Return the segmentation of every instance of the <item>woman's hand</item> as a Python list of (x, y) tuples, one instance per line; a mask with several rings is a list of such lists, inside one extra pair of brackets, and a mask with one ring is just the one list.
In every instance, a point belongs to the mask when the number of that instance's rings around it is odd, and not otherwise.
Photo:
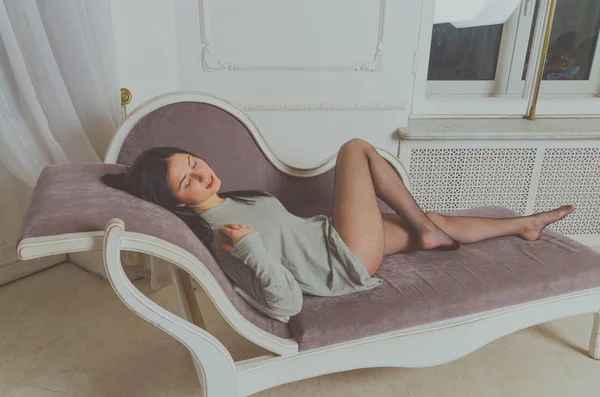
[(231, 238), (232, 241), (232, 245), (223, 244), (219, 246), (219, 249), (230, 253), (240, 240), (247, 235), (255, 231), (249, 226), (245, 226), (241, 224), (227, 224), (226, 226), (219, 228), (222, 233)]

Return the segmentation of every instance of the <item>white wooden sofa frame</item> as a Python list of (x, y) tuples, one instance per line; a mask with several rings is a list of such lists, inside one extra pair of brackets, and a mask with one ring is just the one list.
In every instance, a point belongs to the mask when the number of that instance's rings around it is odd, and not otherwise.
[[(459, 358), (501, 337), (532, 326), (561, 318), (588, 313), (595, 313), (589, 351), (591, 357), (600, 361), (600, 287), (488, 311), (299, 352), (295, 339), (284, 339), (258, 328), (239, 313), (228, 299), (216, 280), (202, 262), (182, 248), (155, 237), (126, 231), (126, 226), (121, 219), (111, 219), (104, 232), (91, 232), (25, 239), (17, 246), (20, 259), (30, 259), (61, 253), (103, 249), (105, 269), (111, 285), (124, 304), (141, 317), (177, 339), (190, 351), (203, 392), (203, 397), (238, 397), (247, 396), (276, 386), (322, 375), (361, 368), (382, 367), (427, 367), (446, 363)], [(177, 93), (159, 97), (143, 104), (126, 119), (113, 139), (105, 159), (105, 163), (115, 163), (123, 141), (133, 126), (147, 114), (160, 107), (177, 102), (201, 102), (217, 106), (233, 115), (246, 126), (265, 155), (280, 171), (296, 176), (307, 177), (321, 174), (335, 165), (335, 155), (312, 168), (302, 169), (289, 166), (274, 155), (251, 120), (241, 111), (225, 101), (205, 94), (193, 93)], [(174, 287), (183, 318), (166, 310), (141, 293), (130, 281), (123, 270), (120, 254), (121, 250), (134, 251), (158, 257), (171, 262)], [(204, 323), (200, 313), (190, 308), (194, 295), (190, 285), (189, 274), (197, 281), (223, 317), (234, 330), (250, 341), (272, 352), (272, 354), (236, 362), (222, 343), (202, 327)], [(399, 159), (382, 149), (377, 149), (394, 167), (404, 180), (408, 180)]]

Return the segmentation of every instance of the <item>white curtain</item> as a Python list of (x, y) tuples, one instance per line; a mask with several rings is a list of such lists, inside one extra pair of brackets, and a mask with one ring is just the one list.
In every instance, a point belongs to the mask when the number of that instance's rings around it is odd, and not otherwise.
[(115, 43), (108, 0), (0, 0), (0, 159), (15, 176), (33, 187), (41, 171), (46, 165), (72, 163), (100, 163), (111, 139), (121, 121), (119, 84), (116, 69)]

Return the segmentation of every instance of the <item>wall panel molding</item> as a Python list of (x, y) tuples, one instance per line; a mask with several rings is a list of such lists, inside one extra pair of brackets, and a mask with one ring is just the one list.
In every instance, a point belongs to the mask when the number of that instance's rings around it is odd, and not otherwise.
[(243, 110), (254, 111), (404, 111), (405, 107), (401, 104), (397, 103), (379, 102), (233, 102), (237, 107)]
[(278, 65), (274, 66), (258, 65), (243, 65), (225, 61), (217, 60), (211, 53), (211, 44), (206, 27), (205, 0), (199, 0), (199, 5), (200, 31), (202, 47), (202, 65), (204, 72), (225, 71), (328, 71), (336, 72), (345, 71), (377, 72), (382, 70), (386, 9), (386, 0), (379, 0), (379, 15), (377, 43), (374, 52), (373, 58), (364, 62), (351, 65), (327, 66), (291, 65)]

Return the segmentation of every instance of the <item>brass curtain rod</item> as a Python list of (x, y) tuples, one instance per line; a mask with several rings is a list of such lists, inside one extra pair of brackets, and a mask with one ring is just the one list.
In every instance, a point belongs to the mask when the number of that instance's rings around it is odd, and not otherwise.
[(537, 76), (534, 92), (533, 98), (532, 105), (526, 117), (527, 119), (532, 120), (536, 120), (536, 110), (543, 73), (545, 66), (545, 62), (547, 55), (553, 22), (556, 8), (557, 0), (551, 0), (550, 8), (545, 33), (543, 46), (538, 67)]

